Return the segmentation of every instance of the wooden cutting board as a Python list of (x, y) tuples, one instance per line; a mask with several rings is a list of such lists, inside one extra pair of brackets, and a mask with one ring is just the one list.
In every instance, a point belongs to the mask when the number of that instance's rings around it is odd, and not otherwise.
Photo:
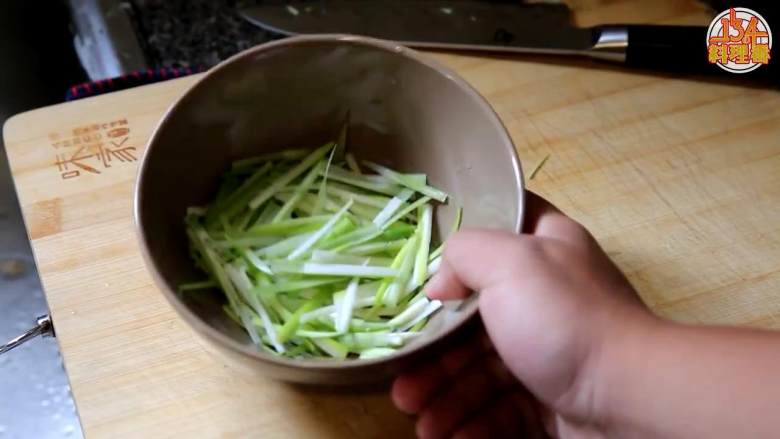
[[(584, 62), (562, 63), (518, 57), (472, 57), (430, 53), (459, 72), (488, 98), (510, 130), (527, 173), (549, 153), (546, 165), (529, 185), (587, 226), (631, 279), (648, 305), (662, 315), (684, 322), (780, 327), (780, 92), (657, 77), (603, 68)], [(89, 437), (404, 437), (412, 434), (412, 421), (394, 410), (384, 394), (317, 394), (257, 376), (240, 375), (225, 358), (209, 352), (168, 306), (145, 270), (132, 229), (131, 197), (137, 162), (148, 136), (166, 107), (198, 78), (192, 77), (28, 112), (10, 119), (4, 128), (6, 150), (85, 433)], [(654, 8), (639, 16), (664, 22), (707, 22), (702, 8), (673, 9), (668, 2), (652, 2)], [(625, 14), (651, 2), (610, 2), (600, 12), (605, 21), (633, 21)], [(579, 20), (585, 24), (601, 21), (584, 1)]]

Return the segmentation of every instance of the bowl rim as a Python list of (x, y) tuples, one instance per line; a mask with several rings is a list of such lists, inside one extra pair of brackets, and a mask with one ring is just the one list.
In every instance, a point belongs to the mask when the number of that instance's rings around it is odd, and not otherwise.
[(209, 82), (210, 78), (239, 61), (265, 52), (287, 46), (294, 46), (316, 43), (363, 45), (409, 59), (437, 72), (445, 79), (453, 82), (479, 106), (491, 116), (510, 158), (518, 191), (518, 210), (512, 232), (520, 233), (525, 215), (525, 189), (523, 172), (514, 143), (501, 119), (485, 98), (472, 86), (451, 69), (413, 49), (394, 42), (367, 37), (345, 34), (312, 34), (285, 38), (258, 45), (229, 57), (207, 71), (170, 104), (150, 134), (139, 162), (133, 190), (133, 218), (135, 233), (146, 268), (152, 276), (154, 283), (178, 315), (196, 332), (219, 346), (224, 346), (236, 353), (281, 367), (316, 371), (340, 369), (357, 369), (387, 363), (423, 351), (460, 328), (478, 313), (478, 304), (475, 299), (458, 317), (456, 321), (429, 339), (402, 347), (391, 355), (370, 359), (351, 359), (347, 361), (336, 359), (295, 359), (269, 354), (240, 343), (212, 327), (187, 307), (165, 280), (153, 259), (144, 232), (144, 225), (140, 211), (141, 183), (144, 179), (147, 159), (161, 131), (168, 125), (173, 113), (189, 96)]

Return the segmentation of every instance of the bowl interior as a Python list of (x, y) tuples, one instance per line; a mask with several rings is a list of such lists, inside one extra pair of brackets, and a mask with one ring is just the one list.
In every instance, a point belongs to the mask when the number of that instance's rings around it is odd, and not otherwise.
[[(348, 109), (350, 113), (348, 149), (360, 159), (368, 159), (408, 172), (425, 172), (431, 183), (452, 195), (449, 203), (438, 207), (435, 213), (435, 229), (446, 234), (454, 218), (455, 205), (463, 206), (463, 227), (486, 227), (518, 231), (523, 205), (522, 177), (513, 145), (497, 117), (480, 96), (458, 78), (407, 49), (366, 39), (342, 37), (294, 38), (255, 48), (232, 59), (210, 72), (170, 109), (151, 139), (141, 166), (136, 196), (136, 214), (142, 241), (151, 270), (178, 311), (200, 331), (218, 331), (217, 337), (238, 349), (272, 361), (280, 361), (253, 349), (248, 336), (223, 313), (221, 293), (175, 294), (177, 284), (202, 278), (189, 259), (183, 220), (187, 206), (206, 204), (214, 197), (220, 178), (233, 160), (271, 151), (292, 148), (314, 148), (335, 138)], [(472, 299), (462, 304), (451, 304), (428, 325), (426, 334), (408, 348), (430, 342), (474, 312), (476, 304)]]

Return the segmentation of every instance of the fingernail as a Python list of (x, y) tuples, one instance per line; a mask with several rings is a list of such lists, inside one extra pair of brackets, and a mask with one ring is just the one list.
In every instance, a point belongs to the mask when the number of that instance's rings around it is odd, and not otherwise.
[(438, 275), (434, 275), (429, 281), (423, 288), (423, 291), (426, 296), (432, 299), (438, 299), (437, 295), (438, 289), (438, 283), (440, 283)]

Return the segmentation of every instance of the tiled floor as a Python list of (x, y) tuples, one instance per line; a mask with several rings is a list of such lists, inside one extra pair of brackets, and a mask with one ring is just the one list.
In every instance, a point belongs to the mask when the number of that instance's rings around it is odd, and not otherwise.
[[(61, 101), (67, 86), (83, 79), (71, 47), (71, 38), (67, 31), (68, 13), (54, 1), (43, 4), (26, 0), (1, 0), (0, 5), (0, 57), (3, 67), (0, 71), (0, 122), (19, 112)], [(80, 438), (81, 430), (60, 356), (56, 340), (39, 338), (0, 356), (0, 438)], [(0, 142), (0, 342), (4, 342), (31, 327), (36, 316), (47, 313), (47, 307), (37, 274), (8, 169), (7, 159)]]

